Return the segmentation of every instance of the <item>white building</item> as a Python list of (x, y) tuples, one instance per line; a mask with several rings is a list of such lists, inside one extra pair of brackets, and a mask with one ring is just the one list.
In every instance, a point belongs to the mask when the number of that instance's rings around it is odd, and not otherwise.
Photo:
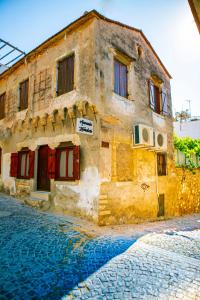
[(200, 118), (194, 118), (196, 119), (192, 119), (185, 121), (178, 121), (174, 122), (174, 132), (177, 136), (182, 137), (190, 137), (194, 139), (196, 139), (200, 138)]

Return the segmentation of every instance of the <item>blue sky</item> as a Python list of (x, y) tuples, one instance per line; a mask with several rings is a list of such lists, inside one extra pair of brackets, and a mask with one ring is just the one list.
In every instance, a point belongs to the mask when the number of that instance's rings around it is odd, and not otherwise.
[(187, 99), (191, 100), (192, 115), (200, 115), (200, 37), (188, 4), (187, 0), (84, 0), (55, 0), (0, 0), (0, 37), (12, 43), (23, 51), (28, 52), (49, 37), (67, 25), (72, 21), (80, 16), (87, 10), (95, 9), (109, 18), (120, 21), (129, 25), (142, 29), (144, 33), (152, 44), (164, 64), (173, 78), (171, 82), (173, 107), (175, 111), (188, 108), (188, 104)]

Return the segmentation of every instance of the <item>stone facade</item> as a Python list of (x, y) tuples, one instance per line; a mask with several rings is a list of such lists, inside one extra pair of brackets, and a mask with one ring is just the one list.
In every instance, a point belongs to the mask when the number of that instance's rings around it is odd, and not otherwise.
[[(170, 76), (145, 36), (141, 31), (107, 19), (96, 12), (92, 11), (77, 20), (35, 49), (11, 68), (0, 76), (0, 95), (6, 91), (6, 117), (0, 121), (0, 146), (2, 150), (2, 161), (1, 184), (2, 188), (14, 195), (29, 195), (33, 191), (37, 191), (38, 150), (40, 146), (47, 145), (52, 149), (56, 149), (60, 143), (67, 142), (80, 146), (80, 180), (62, 181), (51, 179), (50, 184), (50, 203), (51, 209), (64, 213), (68, 213), (88, 218), (101, 225), (121, 223), (130, 223), (145, 219), (156, 219), (158, 210), (158, 194), (164, 194), (165, 216), (170, 216), (199, 210), (199, 202), (198, 187), (199, 183), (197, 175), (186, 174), (183, 184), (180, 170), (174, 168), (172, 139), (173, 129), (171, 110)], [(133, 145), (132, 136), (134, 124), (143, 124), (167, 135), (167, 176), (157, 176), (157, 155), (154, 149), (135, 149)], [(25, 147), (35, 152), (34, 177), (28, 180), (10, 177), (10, 165), (11, 153), (19, 151)], [(74, 89), (70, 92), (57, 96), (57, 66), (59, 61), (71, 53), (75, 55)], [(167, 99), (168, 116), (155, 113), (149, 106), (148, 82), (149, 78), (159, 78), (159, 84), (164, 86)], [(114, 58), (119, 59), (128, 66), (128, 97), (124, 98), (113, 92), (114, 78)], [(18, 112), (19, 100), (19, 83), (29, 77), (29, 98), (28, 109)], [(76, 121), (80, 116), (93, 121), (93, 135), (80, 134), (76, 132)], [(183, 185), (189, 186), (193, 175), (197, 186), (186, 197)]]

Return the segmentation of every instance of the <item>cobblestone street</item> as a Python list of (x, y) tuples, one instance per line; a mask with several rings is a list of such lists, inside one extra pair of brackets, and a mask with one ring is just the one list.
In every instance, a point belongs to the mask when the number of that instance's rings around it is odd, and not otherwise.
[(109, 299), (200, 299), (200, 215), (195, 215), (164, 221), (134, 225), (126, 225), (107, 227), (99, 227), (72, 217), (65, 217), (37, 211), (20, 203), (8, 196), (0, 194), (0, 299)]

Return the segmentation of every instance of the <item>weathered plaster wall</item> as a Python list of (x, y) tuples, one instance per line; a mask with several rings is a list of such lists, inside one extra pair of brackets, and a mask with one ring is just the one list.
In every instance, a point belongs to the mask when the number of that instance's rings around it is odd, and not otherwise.
[[(52, 148), (57, 147), (60, 142), (72, 141), (76, 145), (80, 145), (81, 149), (81, 179), (75, 182), (58, 182), (51, 179), (51, 201), (54, 209), (58, 209), (62, 211), (88, 217), (89, 219), (97, 220), (97, 204), (100, 186), (100, 181), (98, 169), (99, 159), (99, 134), (98, 117), (95, 116), (92, 104), (95, 96), (94, 55), (94, 24), (91, 19), (84, 24), (74, 29), (73, 32), (68, 32), (63, 36), (53, 40), (50, 46), (43, 50), (27, 61), (8, 76), (0, 80), (0, 94), (6, 91), (6, 118), (0, 121), (0, 128), (10, 128), (11, 135), (7, 138), (4, 138), (2, 147), (3, 151), (2, 174), (3, 189), (19, 196), (24, 196), (37, 189), (37, 151), (40, 145), (48, 144)], [(29, 180), (15, 179), (10, 177), (10, 154), (19, 150), (25, 147), (36, 151), (35, 172), (35, 176), (34, 180)], [(74, 90), (66, 94), (61, 95), (57, 97), (56, 93), (57, 85), (57, 61), (74, 52), (75, 54), (75, 86)], [(94, 136), (77, 135), (75, 131), (76, 118), (82, 116), (91, 119), (94, 123)], [(19, 83), (29, 77), (29, 104), (28, 109), (18, 112), (19, 100)]]

